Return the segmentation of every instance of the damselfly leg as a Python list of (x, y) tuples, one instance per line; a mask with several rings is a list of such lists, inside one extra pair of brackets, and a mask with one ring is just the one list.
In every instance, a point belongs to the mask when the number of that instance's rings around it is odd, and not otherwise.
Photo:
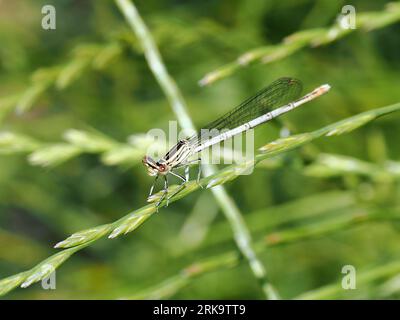
[(158, 209), (158, 208), (164, 199), (167, 197), (167, 203), (166, 205), (168, 206), (169, 197), (168, 199), (167, 194), (168, 196), (168, 192), (169, 186), (167, 176), (164, 176), (164, 186), (163, 193), (159, 200), (157, 201), (156, 205), (157, 211)]
[(153, 193), (156, 183), (158, 179), (159, 175), (158, 174), (155, 178), (153, 183), (150, 189), (149, 196), (148, 194), (148, 199), (150, 199)]
[[(192, 160), (185, 163), (181, 164), (175, 168), (185, 167), (185, 177), (182, 176), (171, 170), (170, 173), (175, 176), (181, 179), (182, 181), (177, 190), (167, 199), (171, 199), (184, 189), (185, 185), (189, 180), (190, 179), (189, 174), (190, 165), (194, 163), (198, 163), (202, 161), (201, 160), (200, 158), (198, 159)], [(196, 182), (202, 189), (203, 187), (199, 182), (201, 174), (201, 165), (200, 163)]]
[[(200, 158), (194, 160), (185, 162), (180, 164), (173, 169), (175, 169), (184, 167), (184, 176), (176, 172), (171, 169), (164, 177), (164, 189), (162, 190), (162, 194), (156, 203), (156, 207), (158, 208), (162, 202), (162, 201), (166, 199), (166, 206), (170, 205), (169, 204), (169, 200), (175, 196), (184, 189), (186, 183), (189, 181), (190, 177), (189, 173), (190, 165), (195, 163), (199, 163), (201, 160)], [(168, 194), (169, 192), (168, 174), (173, 175), (181, 181), (176, 190), (170, 195)], [(160, 175), (157, 175), (154, 181), (149, 193), (148, 200), (150, 203), (152, 200), (153, 193), (157, 180)], [(201, 176), (201, 166), (199, 166), (196, 183), (203, 189), (199, 181)]]
[(189, 181), (189, 167), (191, 164), (195, 164), (197, 163), (199, 164), (198, 171), (197, 175), (196, 182), (202, 189), (204, 187), (200, 184), (201, 172), (202, 174), (201, 168), (202, 170), (201, 163), (201, 158), (199, 158), (197, 159), (191, 160), (176, 166), (176, 168), (185, 167), (185, 172), (186, 180)]
[(170, 173), (176, 177), (178, 177), (182, 181), (178, 187), (168, 198), (168, 200), (174, 197), (175, 196), (184, 189), (186, 182), (189, 181), (188, 171), (186, 174), (186, 167), (185, 169), (185, 177), (182, 176), (171, 170)]

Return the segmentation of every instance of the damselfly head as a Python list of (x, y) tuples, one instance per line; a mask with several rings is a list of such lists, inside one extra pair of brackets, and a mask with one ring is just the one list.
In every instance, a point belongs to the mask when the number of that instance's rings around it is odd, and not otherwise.
[(146, 168), (147, 170), (148, 175), (153, 176), (157, 176), (159, 172), (159, 170), (157, 162), (155, 160), (148, 156), (144, 156), (142, 160), (142, 162)]
[(148, 175), (152, 176), (156, 176), (159, 174), (164, 175), (168, 173), (169, 169), (168, 165), (161, 159), (159, 160), (161, 161), (156, 161), (150, 157), (145, 155), (142, 161), (147, 170)]

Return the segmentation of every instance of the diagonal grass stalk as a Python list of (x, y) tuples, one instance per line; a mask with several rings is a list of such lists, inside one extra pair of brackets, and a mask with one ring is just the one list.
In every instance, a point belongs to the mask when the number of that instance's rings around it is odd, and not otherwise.
[[(258, 253), (264, 252), (266, 247), (272, 247), (291, 244), (308, 239), (314, 239), (329, 235), (337, 231), (345, 230), (356, 227), (360, 225), (380, 221), (398, 221), (400, 217), (398, 209), (390, 212), (372, 209), (366, 209), (361, 214), (360, 211), (344, 217), (338, 220), (325, 222), (317, 222), (305, 226), (289, 228), (267, 235), (261, 240), (256, 242), (255, 247)], [(193, 263), (181, 270), (178, 274), (167, 279), (161, 283), (128, 297), (122, 299), (166, 299), (170, 298), (192, 282), (195, 279), (205, 274), (235, 267), (244, 261), (238, 252), (232, 251), (226, 253), (204, 259), (204, 260)], [(299, 298), (308, 299), (317, 299), (330, 297), (342, 290), (340, 283), (311, 291), (299, 296)], [(373, 276), (360, 275), (364, 283), (374, 280), (376, 274), (383, 277), (393, 273), (393, 268), (386, 266), (375, 268), (367, 273)], [(399, 271), (400, 266), (398, 262), (394, 262), (395, 270)]]
[[(0, 280), (0, 295), (3, 295), (20, 285), (26, 283), (30, 279), (29, 284), (42, 280), (46, 275), (47, 270), (53, 270), (57, 268), (74, 253), (86, 247), (95, 241), (107, 235), (110, 239), (133, 231), (137, 228), (155, 213), (156, 209), (154, 204), (149, 204), (132, 212), (112, 223), (98, 226), (75, 233), (63, 241), (59, 242), (55, 247), (66, 249), (56, 254), (29, 270)], [(286, 152), (321, 137), (329, 137), (335, 135), (341, 135), (349, 132), (372, 121), (381, 116), (400, 111), (400, 103), (367, 111), (311, 132), (276, 140), (261, 148), (262, 152), (256, 155), (255, 160), (248, 163), (237, 165), (232, 165), (218, 172), (211, 176), (201, 179), (200, 183), (205, 186), (211, 188), (216, 185), (223, 184), (238, 177), (243, 170), (264, 160)], [(170, 200), (171, 203), (180, 199), (200, 188), (196, 182), (190, 181), (182, 192)], [(166, 205), (163, 202), (161, 206)]]
[[(132, 2), (128, 0), (116, 0), (116, 3), (139, 40), (142, 46), (149, 66), (170, 103), (172, 109), (182, 128), (194, 131), (195, 127), (188, 113), (185, 101), (178, 87), (173, 79), (169, 74), (162, 60), (161, 56), (147, 27)], [(252, 247), (252, 243), (251, 236), (240, 212), (233, 200), (222, 186), (212, 189), (213, 195), (231, 226), (237, 246), (241, 252), (246, 258), (254, 275), (260, 283), (266, 297), (270, 299), (277, 299), (279, 296), (277, 292), (269, 282), (266, 270), (264, 266), (258, 258)], [(203, 165), (203, 171), (207, 177), (215, 173), (215, 168), (210, 165)]]
[(358, 30), (366, 31), (370, 31), (388, 26), (397, 22), (400, 20), (400, 5), (397, 1), (387, 4), (384, 10), (377, 12), (365, 12), (357, 13), (357, 29), (345, 28), (341, 26), (339, 21), (327, 28), (318, 28), (299, 31), (285, 38), (280, 44), (267, 46), (256, 48), (245, 53), (240, 56), (234, 61), (222, 66), (215, 70), (208, 73), (199, 81), (199, 85), (204, 86), (209, 85), (215, 82), (231, 75), (240, 69), (245, 67), (257, 61), (265, 64), (273, 62), (287, 57), (306, 47), (315, 47), (332, 43)]

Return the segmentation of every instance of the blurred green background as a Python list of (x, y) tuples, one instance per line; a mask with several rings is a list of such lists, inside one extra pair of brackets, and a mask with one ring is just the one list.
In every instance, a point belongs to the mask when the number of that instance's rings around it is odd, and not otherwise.
[[(147, 64), (140, 45), (113, 1), (25, 1), (0, 1), (0, 109), (2, 140), (0, 150), (0, 279), (28, 269), (57, 251), (52, 246), (74, 232), (116, 220), (130, 211), (144, 206), (151, 182), (140, 162), (140, 156), (111, 166), (98, 152), (77, 153), (46, 166), (17, 145), (10, 148), (4, 140), (4, 131), (42, 143), (59, 143), (68, 129), (94, 132), (126, 144), (131, 135), (144, 133), (153, 128), (168, 129), (168, 120), (175, 120), (170, 106)], [(317, 141), (259, 165), (251, 176), (242, 176), (225, 186), (242, 213), (256, 243), (267, 241), (269, 245), (258, 253), (267, 270), (270, 280), (283, 298), (293, 298), (326, 285), (340, 285), (343, 265), (354, 265), (359, 276), (356, 290), (339, 290), (319, 298), (398, 298), (400, 290), (400, 280), (396, 275), (400, 268), (390, 266), (399, 262), (399, 196), (400, 114), (390, 114), (347, 135)], [(208, 123), (277, 78), (291, 76), (302, 80), (306, 92), (325, 82), (333, 87), (329, 94), (284, 117), (294, 133), (311, 131), (364, 111), (400, 102), (400, 23), (393, 22), (370, 32), (359, 30), (324, 46), (303, 49), (275, 62), (264, 64), (257, 61), (207, 86), (197, 84), (207, 73), (233, 61), (249, 50), (279, 43), (286, 37), (300, 30), (332, 27), (345, 1), (290, 1), (230, 0), (176, 1), (137, 0), (135, 4), (154, 37), (167, 68), (181, 90), (196, 126)], [(95, 299), (131, 297), (176, 275), (189, 265), (236, 249), (231, 230), (209, 190), (200, 190), (162, 209), (134, 232), (113, 240), (102, 238), (71, 257), (58, 269), (56, 290), (43, 290), (38, 283), (26, 289), (17, 288), (4, 299)], [(234, 267), (213, 270), (191, 280), (170, 297), (181, 299), (263, 299), (263, 292), (244, 260)], [(279, 137), (279, 127), (267, 125), (256, 129), (256, 148)], [(56, 6), (57, 30), (43, 30), (41, 9), (46, 3)], [(352, 1), (357, 13), (385, 10), (386, 1)], [(103, 55), (94, 60), (93, 56), (105, 48)], [(361, 223), (372, 212), (374, 218)]]

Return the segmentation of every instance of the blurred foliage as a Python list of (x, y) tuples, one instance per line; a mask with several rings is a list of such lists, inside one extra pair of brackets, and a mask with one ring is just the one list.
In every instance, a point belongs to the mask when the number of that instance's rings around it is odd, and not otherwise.
[[(25, 271), (55, 253), (51, 247), (72, 233), (117, 221), (126, 213), (143, 206), (152, 181), (138, 163), (149, 142), (142, 135), (152, 128), (168, 129), (168, 121), (175, 119), (166, 99), (149, 69), (137, 40), (112, 1), (24, 1), (0, 1), (0, 164), (0, 279)], [(255, 241), (257, 251), (269, 272), (269, 278), (283, 298), (399, 298), (399, 200), (400, 149), (397, 138), (400, 134), (399, 115), (394, 112), (342, 136), (318, 140), (259, 163), (252, 175), (242, 176), (225, 185), (239, 207)], [(169, 1), (139, 0), (134, 2), (153, 35), (166, 65), (187, 100), (190, 114), (198, 127), (214, 119), (278, 77), (291, 76), (301, 79), (307, 91), (325, 82), (333, 87), (329, 94), (284, 117), (294, 134), (312, 132), (359, 113), (400, 102), (399, 90), (400, 78), (398, 3), (353, 1), (357, 14), (367, 18), (368, 25), (322, 46), (291, 51), (273, 62), (264, 59), (228, 74), (217, 82), (201, 88), (198, 83), (205, 75), (250, 52), (280, 45), (284, 38), (298, 33), (312, 37), (333, 26), (345, 1)], [(57, 290), (43, 290), (39, 284), (10, 292), (5, 298), (30, 298), (35, 299), (151, 297), (196, 298), (263, 298), (260, 286), (236, 250), (230, 228), (207, 190), (200, 190), (164, 207), (133, 234), (113, 240), (100, 239), (79, 251), (57, 270)], [(42, 30), (41, 7), (52, 3), (57, 9), (57, 30)], [(256, 129), (256, 146), (260, 147), (279, 137), (279, 127), (266, 125)], [(354, 265), (358, 273), (357, 290), (341, 290), (343, 265)], [(56, 253), (57, 263), (78, 250), (79, 246)], [(274, 144), (263, 150), (280, 149)]]

